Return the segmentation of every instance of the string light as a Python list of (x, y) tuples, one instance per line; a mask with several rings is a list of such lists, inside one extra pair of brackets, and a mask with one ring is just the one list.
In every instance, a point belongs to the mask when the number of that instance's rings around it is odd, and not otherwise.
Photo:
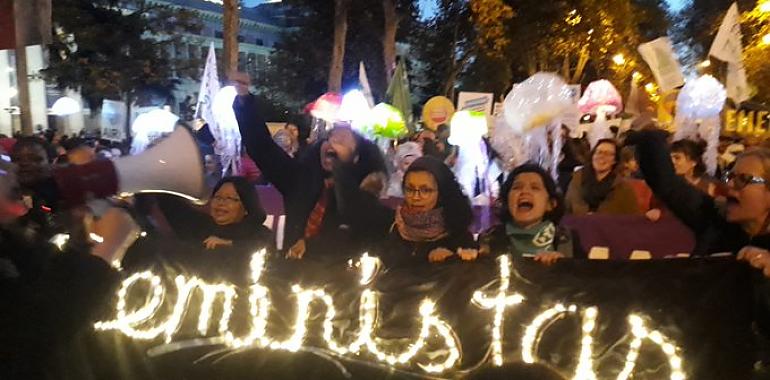
[(647, 339), (660, 346), (662, 350), (668, 359), (670, 370), (670, 380), (685, 380), (686, 376), (682, 369), (682, 360), (678, 353), (679, 350), (670, 340), (657, 330), (650, 331), (645, 325), (644, 320), (641, 316), (632, 313), (628, 318), (632, 334), (634, 338), (631, 343), (626, 359), (624, 367), (616, 379), (621, 380), (626, 380), (630, 378), (633, 372), (643, 340)]
[[(98, 322), (93, 326), (98, 330), (117, 330), (129, 337), (140, 340), (150, 340), (155, 338), (161, 334), (164, 330), (163, 324), (143, 330), (137, 329), (136, 326), (143, 324), (156, 314), (160, 307), (163, 301), (165, 290), (160, 281), (160, 277), (148, 271), (133, 274), (124, 280), (118, 292), (118, 301), (116, 307), (117, 315), (115, 320), (104, 322)], [(129, 291), (138, 281), (144, 281), (149, 282), (152, 295), (150, 299), (145, 305), (129, 314), (126, 311), (126, 299)]]
[(266, 251), (263, 249), (253, 254), (250, 263), (251, 281), (249, 301), (249, 309), (251, 317), (250, 333), (245, 337), (241, 338), (235, 338), (231, 331), (225, 332), (225, 341), (228, 346), (235, 348), (239, 348), (251, 346), (258, 342), (260, 347), (266, 347), (269, 343), (268, 339), (265, 337), (270, 306), (270, 301), (268, 296), (269, 290), (260, 284), (261, 276), (265, 267)]
[[(117, 330), (133, 339), (150, 340), (163, 336), (168, 343), (177, 333), (186, 314), (192, 294), (197, 288), (203, 293), (197, 327), (198, 333), (205, 336), (210, 330), (209, 324), (216, 300), (221, 298), (222, 312), (218, 326), (219, 337), (230, 348), (240, 348), (254, 346), (279, 350), (296, 351), (302, 348), (308, 333), (307, 324), (310, 317), (310, 306), (315, 301), (321, 302), (326, 308), (322, 326), (322, 337), (331, 351), (338, 355), (359, 354), (365, 349), (380, 361), (392, 365), (403, 365), (411, 362), (435, 335), (446, 349), (447, 354), (416, 365), (428, 373), (440, 373), (452, 368), (460, 361), (462, 351), (460, 343), (451, 326), (437, 315), (435, 302), (425, 298), (419, 306), (420, 330), (415, 340), (400, 351), (394, 349), (376, 336), (379, 296), (373, 289), (363, 289), (360, 297), (359, 316), (359, 329), (356, 337), (347, 346), (334, 337), (334, 321), (336, 314), (333, 297), (321, 288), (304, 288), (297, 284), (291, 287), (297, 301), (297, 313), (292, 334), (285, 341), (276, 341), (266, 334), (270, 306), (269, 289), (260, 283), (266, 262), (266, 251), (262, 250), (253, 254), (250, 262), (251, 278), (249, 309), (251, 316), (250, 330), (244, 337), (235, 337), (229, 326), (237, 292), (234, 285), (228, 283), (210, 284), (196, 277), (176, 276), (177, 297), (171, 314), (161, 324), (150, 325), (163, 304), (166, 291), (158, 276), (148, 271), (133, 274), (124, 280), (118, 292), (115, 320), (98, 322), (93, 326), (98, 330)], [(494, 311), (492, 338), (493, 365), (503, 364), (502, 349), (504, 314), (506, 308), (524, 302), (524, 297), (518, 293), (510, 293), (511, 259), (506, 255), (498, 258), (500, 274), (498, 291), (487, 295), (482, 289), (473, 293), (472, 301), (481, 308)], [(624, 367), (616, 379), (627, 380), (632, 376), (642, 343), (646, 339), (658, 345), (667, 356), (671, 372), (671, 380), (685, 380), (679, 349), (670, 340), (657, 330), (650, 331), (640, 316), (633, 314), (628, 317), (633, 337)], [(548, 324), (567, 313), (577, 313), (578, 309), (575, 305), (556, 304), (535, 317), (525, 330), (521, 344), (522, 360), (526, 363), (534, 363), (539, 339)], [(598, 310), (595, 306), (582, 309), (582, 337), (579, 357), (573, 380), (595, 380), (592, 346)], [(370, 285), (382, 266), (378, 258), (365, 254), (353, 265), (360, 270), (360, 285)], [(144, 304), (135, 310), (127, 311), (127, 300), (134, 287), (144, 282), (149, 286)]]
[(582, 337), (581, 342), (581, 348), (578, 363), (573, 380), (596, 380), (596, 375), (593, 369), (593, 353), (592, 348), (593, 338), (591, 334), (595, 329), (598, 312), (597, 307), (589, 307), (583, 311)]
[(60, 251), (63, 250), (64, 245), (67, 243), (70, 237), (69, 234), (63, 234), (59, 233), (61, 234), (56, 234), (48, 241), (51, 243), (55, 245)]
[(500, 270), (500, 284), (499, 289), (495, 297), (488, 298), (483, 292), (479, 291), (474, 292), (472, 300), (475, 304), (484, 309), (495, 309), (492, 332), (492, 352), (494, 365), (499, 366), (503, 365), (502, 346), (504, 312), (507, 307), (519, 304), (524, 301), (524, 297), (518, 293), (510, 295), (507, 293), (510, 285), (510, 280), (511, 268), (509, 255), (502, 255), (498, 259)]

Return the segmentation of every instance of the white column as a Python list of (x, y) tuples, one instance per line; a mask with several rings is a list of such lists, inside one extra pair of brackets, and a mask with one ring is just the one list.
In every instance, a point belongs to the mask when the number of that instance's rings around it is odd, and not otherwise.
[(9, 111), (11, 104), (11, 79), (13, 68), (10, 64), (10, 59), (9, 50), (0, 50), (0, 134), (4, 134), (10, 136), (12, 135), (12, 116)]
[(40, 76), (40, 71), (46, 67), (43, 51), (40, 45), (27, 46), (27, 61), (28, 75), (30, 76), (29, 85), (31, 111), (33, 130), (37, 133), (38, 125), (42, 126), (43, 130), (47, 129), (48, 123), (47, 119), (48, 109), (46, 94), (46, 89), (44, 80)]

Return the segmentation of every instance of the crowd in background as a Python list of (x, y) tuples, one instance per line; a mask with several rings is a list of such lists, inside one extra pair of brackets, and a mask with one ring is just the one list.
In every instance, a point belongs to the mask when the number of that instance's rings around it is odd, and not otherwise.
[[(201, 208), (174, 196), (141, 194), (127, 199), (89, 200), (87, 207), (63, 207), (51, 173), (62, 167), (116, 159), (127, 152), (116, 144), (86, 136), (67, 137), (48, 130), (31, 137), (0, 137), (1, 170), (0, 193), (0, 280), (3, 284), (2, 307), (16, 305), (0, 329), (0, 338), (13, 343), (12, 360), (0, 365), (0, 373), (37, 373), (29, 358), (47, 354), (38, 350), (50, 337), (65, 340), (87, 321), (118, 276), (109, 266), (115, 261), (111, 253), (97, 253), (100, 242), (92, 234), (110, 239), (112, 221), (131, 219), (149, 236), (135, 242), (125, 255), (123, 267), (132, 268), (159, 262), (194, 266), (200, 273), (225, 271), (242, 274), (251, 251), (267, 246), (280, 259), (303, 260), (352, 257), (366, 251), (379, 256), (388, 267), (430, 265), (450, 261), (474, 262), (503, 254), (531, 258), (550, 266), (559, 260), (587, 258), (577, 232), (560, 223), (565, 215), (640, 215), (653, 223), (670, 214), (692, 229), (695, 239), (694, 257), (727, 252), (770, 275), (770, 149), (736, 138), (720, 139), (718, 173), (712, 177), (705, 173), (703, 141), (672, 141), (671, 135), (657, 128), (653, 121), (642, 117), (628, 130), (590, 146), (586, 138), (565, 138), (557, 179), (537, 162), (527, 162), (487, 183), (480, 178), (473, 194), (464, 193), (453, 171), (459, 148), (448, 143), (449, 128), (443, 124), (435, 130), (420, 129), (384, 149), (342, 123), (316, 134), (303, 122), (295, 119), (271, 134), (261, 116), (255, 97), (241, 84), (234, 106), (245, 150), (237, 170), (227, 173), (219, 163), (204, 125), (189, 129), (197, 137), (204, 155), (205, 179), (212, 193), (207, 205)], [(274, 233), (264, 226), (266, 215), (254, 186), (268, 183), (282, 195), (285, 218), (281, 251), (276, 249)], [(473, 236), (473, 207), (483, 199), (496, 211), (498, 223)], [(172, 240), (205, 251), (197, 256), (181, 250), (156, 249)], [(70, 239), (64, 246), (50, 243), (56, 235), (66, 233)], [(503, 166), (490, 145), (490, 165)], [(31, 324), (50, 327), (29, 335)], [(74, 313), (78, 318), (51, 318)]]

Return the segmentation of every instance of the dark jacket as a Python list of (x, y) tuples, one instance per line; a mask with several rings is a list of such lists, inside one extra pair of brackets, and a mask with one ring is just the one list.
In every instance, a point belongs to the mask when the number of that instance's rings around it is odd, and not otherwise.
[[(627, 215), (640, 214), (637, 197), (632, 187), (623, 178), (617, 178), (613, 184), (612, 189), (604, 200), (600, 203), (596, 213), (603, 214), (610, 214)], [(584, 199), (582, 193), (583, 179), (586, 174), (586, 169), (584, 168), (573, 175), (568, 187), (565, 197), (565, 202), (567, 214), (576, 215), (583, 215), (591, 213), (590, 207)]]
[(389, 267), (407, 267), (428, 264), (428, 256), (431, 251), (437, 248), (444, 248), (454, 252), (459, 248), (478, 248), (473, 236), (467, 229), (460, 231), (450, 231), (446, 237), (435, 241), (416, 242), (403, 239), (395, 225), (395, 211), (379, 202), (378, 198), (368, 192), (361, 190), (344, 165), (340, 165), (334, 170), (335, 190), (340, 201), (340, 207), (349, 218), (352, 230), (359, 239), (358, 243), (362, 252), (367, 252), (378, 257)]
[[(498, 224), (481, 233), (478, 238), (480, 247), (494, 256), (506, 254), (511, 254), (515, 257), (520, 257), (524, 252), (514, 252), (509, 237), (506, 233), (505, 224)], [(584, 258), (585, 256), (577, 238), (577, 234), (562, 226), (558, 226), (556, 230), (556, 236), (554, 237), (555, 247), (555, 251), (562, 253), (565, 257), (574, 258)]]
[(684, 178), (676, 175), (664, 135), (658, 131), (642, 131), (632, 136), (629, 142), (636, 144), (636, 156), (645, 180), (652, 190), (656, 198), (662, 201), (670, 211), (692, 229), (696, 237), (696, 245), (692, 255), (704, 255), (725, 252), (737, 253), (741, 248), (750, 245), (770, 250), (770, 233), (751, 237), (737, 224), (727, 222), (722, 212), (718, 208), (713, 198), (686, 182)]
[(118, 274), (103, 260), (80, 250), (70, 249), (60, 252), (42, 236), (30, 237), (27, 233), (6, 227), (0, 227), (0, 311), (0, 379), (25, 379), (60, 378), (56, 365), (58, 356), (66, 351), (76, 336), (88, 330), (96, 320), (101, 319), (97, 312), (110, 302), (117, 286)]
[(214, 222), (210, 215), (198, 210), (182, 198), (170, 195), (159, 195), (158, 204), (176, 237), (182, 240), (202, 243), (207, 237), (214, 236), (233, 241), (233, 245), (255, 250), (264, 247), (270, 247), (272, 242), (272, 232), (262, 224), (264, 216), (250, 214), (240, 222), (228, 225), (219, 225)]
[[(264, 177), (277, 188), (283, 197), (286, 220), (284, 234), (283, 248), (288, 249), (304, 236), (307, 221), (322, 193), (325, 178), (330, 174), (323, 171), (320, 161), (320, 141), (313, 145), (301, 156), (296, 159), (292, 158), (275, 143), (257, 107), (257, 100), (253, 95), (236, 97), (234, 108), (243, 142), (249, 155), (260, 168)], [(349, 224), (339, 212), (336, 197), (330, 196), (319, 233), (313, 238), (306, 241), (307, 254), (312, 255), (314, 251), (332, 254), (360, 254), (353, 237), (350, 232)], [(353, 165), (354, 177), (358, 184), (370, 173), (384, 170), (384, 161), (376, 146), (363, 140), (358, 140), (358, 153), (359, 159), (357, 164)]]

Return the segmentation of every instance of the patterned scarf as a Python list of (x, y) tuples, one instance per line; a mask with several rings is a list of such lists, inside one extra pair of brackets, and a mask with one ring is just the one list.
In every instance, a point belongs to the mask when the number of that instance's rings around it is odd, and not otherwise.
[(442, 208), (438, 208), (425, 212), (419, 212), (413, 211), (406, 207), (400, 207), (396, 210), (395, 225), (401, 237), (406, 240), (415, 242), (434, 241), (444, 238), (448, 235), (445, 225)]
[(554, 251), (556, 247), (554, 243), (556, 232), (556, 227), (551, 221), (544, 221), (528, 229), (522, 229), (510, 223), (505, 224), (505, 231), (511, 243), (511, 252), (516, 256), (520, 256), (523, 254), (535, 254), (541, 252), (545, 252)]

